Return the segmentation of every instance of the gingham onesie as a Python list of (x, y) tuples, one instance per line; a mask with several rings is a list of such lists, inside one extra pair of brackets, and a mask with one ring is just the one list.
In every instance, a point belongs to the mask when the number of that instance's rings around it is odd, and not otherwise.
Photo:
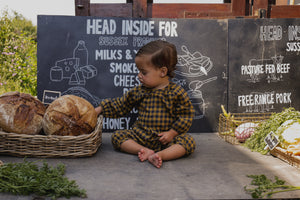
[[(126, 140), (131, 139), (142, 145), (155, 151), (156, 152), (166, 148), (174, 144), (181, 144), (186, 150), (187, 155), (191, 154), (195, 149), (195, 141), (187, 132), (192, 124), (192, 120), (194, 115), (194, 110), (192, 105), (185, 90), (181, 87), (172, 82), (168, 86), (163, 89), (154, 90), (149, 89), (142, 85), (135, 87), (121, 97), (110, 99), (106, 99), (100, 103), (103, 109), (102, 113), (104, 117), (117, 118), (127, 115), (135, 106), (138, 110), (138, 118), (134, 123), (131, 130), (116, 130), (112, 136), (112, 143), (115, 149), (120, 149), (120, 145)], [(160, 143), (158, 134), (162, 132), (170, 130), (171, 128), (180, 133), (169, 144), (163, 145)]]

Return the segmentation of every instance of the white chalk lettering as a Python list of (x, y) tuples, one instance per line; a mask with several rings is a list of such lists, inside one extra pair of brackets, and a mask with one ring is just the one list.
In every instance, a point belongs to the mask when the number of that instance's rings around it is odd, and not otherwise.
[(274, 41), (281, 40), (282, 38), (282, 28), (283, 27), (279, 26), (273, 25), (275, 26), (260, 26), (260, 40), (263, 41)]
[(152, 36), (154, 35), (153, 31), (154, 27), (154, 21), (140, 20), (122, 20), (122, 35), (130, 35), (139, 36), (137, 35), (144, 36)]
[(259, 105), (274, 104), (274, 94), (272, 93), (266, 93), (262, 94), (255, 94), (254, 97), (254, 105)]
[(56, 97), (46, 95), (45, 94), (44, 99), (51, 100), (55, 100), (59, 97), (55, 96)]
[(99, 50), (95, 50), (95, 60), (99, 60), (97, 59), (104, 60), (121, 60), (122, 58), (122, 50), (108, 50), (103, 49)]
[(263, 93), (252, 93), (248, 95), (240, 95), (237, 97), (238, 101), (238, 106), (241, 107), (246, 107), (257, 106), (266, 105), (266, 106), (274, 104), (291, 104), (292, 102), (291, 97), (292, 93), (287, 92), (279, 93), (270, 92), (267, 92)]
[(249, 106), (254, 105), (253, 95), (251, 94), (249, 95), (242, 95), (238, 96), (238, 106)]
[(114, 85), (117, 87), (134, 87), (138, 85), (139, 85), (139, 81), (137, 76), (135, 75), (115, 75), (114, 78)]
[(87, 24), (86, 28), (87, 34), (100, 34), (105, 35), (103, 34), (111, 35), (116, 33), (116, 21), (112, 19), (92, 19), (87, 19)]
[(260, 74), (263, 74), (264, 72), (264, 70), (263, 65), (242, 65), (241, 68), (241, 74), (243, 75), (247, 75), (258, 74), (256, 75)]
[(98, 44), (101, 46), (127, 46), (128, 44), (128, 37), (121, 37), (105, 36), (100, 36), (98, 42), (99, 40)]
[(287, 103), (291, 103), (291, 93), (276, 93), (276, 103), (287, 104)]
[(300, 27), (299, 25), (297, 26), (290, 25), (288, 28), (288, 35), (289, 41), (299, 41), (300, 39)]
[(290, 65), (290, 63), (285, 63), (281, 64), (277, 64), (277, 68), (276, 72), (278, 73), (285, 74), (285, 73), (289, 73)]
[(136, 73), (137, 75), (138, 71), (138, 70), (135, 63), (116, 63), (112, 62), (111, 64), (110, 62), (110, 72), (113, 73)]
[(129, 129), (130, 117), (126, 118), (128, 117), (123, 117), (115, 119), (108, 118), (104, 118), (103, 121), (103, 129)]
[(166, 40), (165, 38), (153, 37), (133, 37), (133, 47), (141, 47), (150, 42), (156, 40), (160, 39), (161, 40)]
[(171, 21), (160, 21), (159, 24), (159, 36), (175, 37), (179, 37), (178, 36), (176, 28), (177, 30), (177, 22), (173, 21), (169, 22)]
[(299, 52), (300, 50), (300, 42), (288, 42), (287, 45), (286, 51), (289, 52)]
[(276, 69), (274, 64), (266, 64), (265, 67), (265, 71), (267, 75), (268, 73), (271, 74), (275, 73), (275, 71)]

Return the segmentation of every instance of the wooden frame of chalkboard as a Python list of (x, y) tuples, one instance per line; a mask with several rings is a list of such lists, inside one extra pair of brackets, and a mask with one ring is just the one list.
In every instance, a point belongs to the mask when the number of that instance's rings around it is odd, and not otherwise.
[(283, 3), (283, 1), (267, 0), (224, 0), (223, 3), (211, 3), (207, 4), (201, 3), (153, 3), (153, 0), (126, 0), (126, 3), (90, 3), (90, 0), (75, 0), (75, 12), (76, 16), (90, 16), (113, 17), (123, 17), (146, 18), (189, 18), (216, 19), (242, 18), (300, 18), (300, 5), (292, 5), (289, 3)]

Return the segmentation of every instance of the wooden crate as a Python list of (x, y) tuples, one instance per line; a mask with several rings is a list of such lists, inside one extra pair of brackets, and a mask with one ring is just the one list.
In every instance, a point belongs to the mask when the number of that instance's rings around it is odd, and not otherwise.
[(286, 153), (288, 152), (284, 149), (279, 147), (275, 147), (274, 149), (270, 151), (271, 155), (272, 155), (297, 168), (300, 169), (300, 156), (295, 156), (290, 153)]

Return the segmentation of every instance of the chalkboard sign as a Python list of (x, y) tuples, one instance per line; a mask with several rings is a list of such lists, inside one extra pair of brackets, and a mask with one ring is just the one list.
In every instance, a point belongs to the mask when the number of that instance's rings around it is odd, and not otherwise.
[(300, 25), (300, 19), (236, 19), (228, 21), (229, 51), (229, 90), (228, 109), (232, 112), (237, 112), (242, 113), (247, 112), (251, 113), (264, 112), (281, 112), (284, 107), (293, 107), (300, 111), (300, 67)]
[[(137, 75), (138, 71), (134, 62), (135, 55), (140, 47), (153, 40), (163, 39), (176, 45), (178, 53), (178, 63), (175, 77), (173, 81), (181, 85), (187, 91), (196, 111), (195, 119), (189, 132), (209, 132), (217, 130), (218, 119), (221, 104), (227, 105), (227, 78), (226, 80), (228, 57), (228, 20), (174, 19), (146, 19), (116, 18), (56, 16), (46, 16), (40, 15), (38, 19), (38, 97), (45, 104), (49, 104), (61, 95), (72, 94), (85, 98), (96, 107), (103, 99), (121, 96), (130, 89), (140, 84)], [(133, 110), (129, 115), (118, 119), (104, 118), (103, 126), (104, 132), (111, 132), (117, 129), (128, 129), (136, 119), (138, 110)]]

